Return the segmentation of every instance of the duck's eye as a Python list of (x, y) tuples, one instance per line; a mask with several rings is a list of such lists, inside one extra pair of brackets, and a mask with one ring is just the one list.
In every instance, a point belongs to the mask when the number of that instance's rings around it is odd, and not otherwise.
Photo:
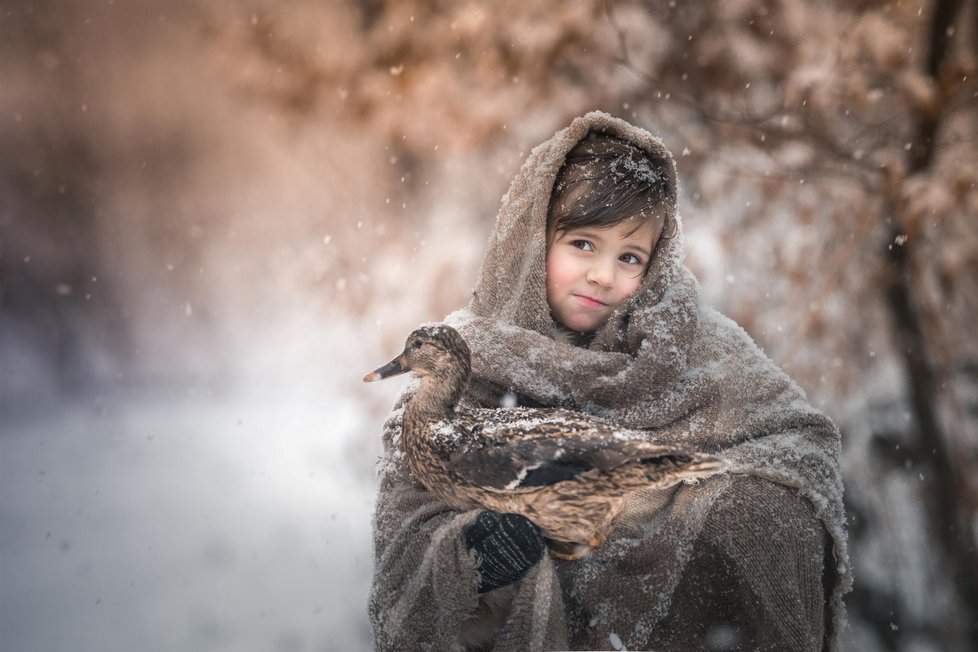
[(417, 349), (421, 347), (423, 345), (422, 344), (421, 340), (415, 340), (412, 345), (414, 347), (413, 348)]

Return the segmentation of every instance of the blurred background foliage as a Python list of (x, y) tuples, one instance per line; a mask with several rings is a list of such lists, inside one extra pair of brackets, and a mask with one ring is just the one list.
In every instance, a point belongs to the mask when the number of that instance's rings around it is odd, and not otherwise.
[[(349, 0), (330, 2), (5, 2), (0, 5), (0, 403), (5, 419), (34, 419), (39, 406), (118, 386), (152, 392), (225, 391), (244, 380), (284, 387), (326, 375), (376, 417), (360, 426), (363, 438), (376, 438), (389, 399), (353, 386), (372, 361), (383, 361), (417, 322), (436, 320), (467, 300), (500, 197), (528, 150), (584, 111), (602, 109), (659, 133), (679, 161), (688, 260), (709, 302), (738, 321), (841, 427), (855, 577), (848, 649), (978, 650), (978, 345), (972, 327), (978, 312), (978, 4), (972, 0), (821, 2), (798, 0), (599, 1)], [(369, 470), (370, 451), (356, 463)]]

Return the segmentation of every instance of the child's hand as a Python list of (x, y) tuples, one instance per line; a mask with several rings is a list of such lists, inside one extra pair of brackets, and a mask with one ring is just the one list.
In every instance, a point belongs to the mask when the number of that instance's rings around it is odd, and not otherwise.
[(545, 543), (538, 528), (528, 519), (520, 515), (507, 513), (499, 515), (489, 511), (482, 511), (474, 522), (463, 530), (466, 548), (476, 551), (481, 579), (478, 592), (483, 593), (514, 583), (520, 579), (544, 556)]

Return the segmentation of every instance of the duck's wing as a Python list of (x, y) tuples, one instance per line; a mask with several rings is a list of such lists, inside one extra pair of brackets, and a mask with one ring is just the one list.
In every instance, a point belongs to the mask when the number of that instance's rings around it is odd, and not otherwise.
[(702, 465), (713, 458), (692, 453), (679, 447), (656, 444), (648, 441), (642, 432), (615, 428), (605, 421), (575, 412), (563, 410), (515, 408), (509, 409), (472, 411), (464, 416), (467, 432), (450, 456), (451, 466), (460, 479), (468, 484), (497, 489), (529, 488), (566, 481), (594, 469), (610, 471), (628, 463), (640, 461), (653, 465), (660, 464), (672, 470)]

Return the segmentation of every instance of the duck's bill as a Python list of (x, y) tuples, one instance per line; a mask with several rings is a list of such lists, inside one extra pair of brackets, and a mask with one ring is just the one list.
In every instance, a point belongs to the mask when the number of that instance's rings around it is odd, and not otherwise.
[(400, 356), (385, 365), (364, 376), (363, 382), (371, 382), (381, 380), (407, 372), (409, 369), (403, 365)]

